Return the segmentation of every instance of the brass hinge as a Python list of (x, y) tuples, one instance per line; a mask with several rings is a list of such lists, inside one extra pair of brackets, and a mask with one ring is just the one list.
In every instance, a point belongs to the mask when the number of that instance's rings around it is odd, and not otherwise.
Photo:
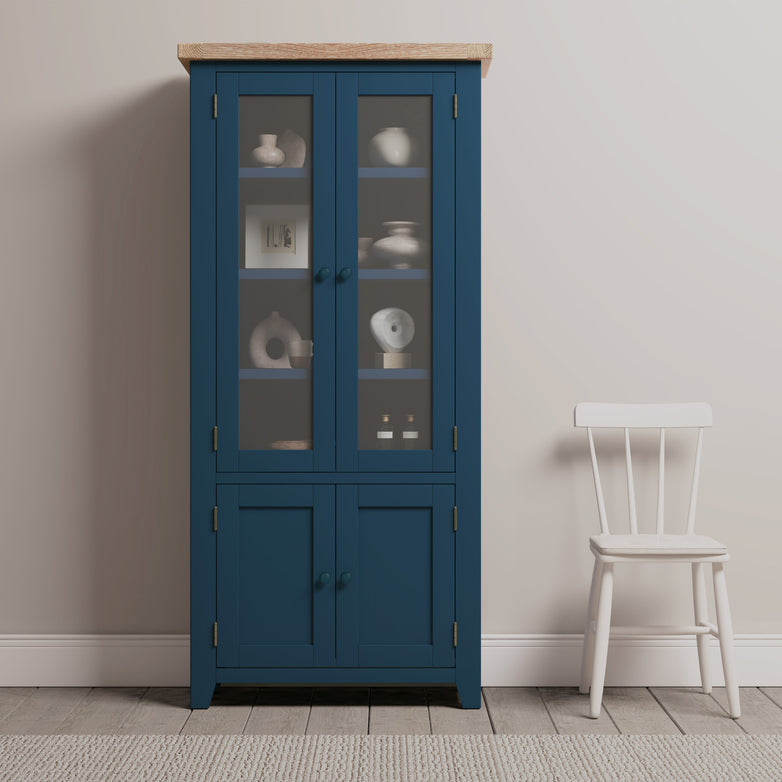
[(456, 531), (457, 529), (457, 506), (453, 506), (453, 530)]
[(457, 452), (457, 426), (453, 426), (453, 450)]
[(213, 426), (213, 451), (217, 453), (218, 447), (218, 430), (217, 426)]
[(218, 516), (218, 510), (217, 506), (213, 506), (213, 530), (216, 532), (218, 528), (217, 524)]
[(216, 119), (218, 115), (218, 109), (217, 107), (218, 97), (216, 93), (213, 96), (213, 118)]
[(457, 98), (458, 98), (457, 94), (453, 94), (453, 115), (454, 119), (457, 118)]
[(213, 646), (217, 648), (218, 642), (218, 626), (216, 621), (213, 626)]
[(457, 648), (457, 624), (458, 623), (454, 622), (453, 627), (453, 646)]

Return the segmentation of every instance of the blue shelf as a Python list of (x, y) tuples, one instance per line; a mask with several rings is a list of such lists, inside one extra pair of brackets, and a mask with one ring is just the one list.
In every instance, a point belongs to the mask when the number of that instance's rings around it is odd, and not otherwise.
[(361, 380), (425, 380), (430, 379), (432, 373), (428, 370), (420, 369), (358, 369), (358, 378)]
[(429, 177), (429, 169), (421, 167), (360, 167), (358, 170), (358, 178), (397, 179), (424, 179)]
[[(387, 179), (425, 179), (429, 177), (429, 169), (422, 167), (359, 167), (358, 172), (359, 178)], [(267, 178), (274, 179), (305, 179), (310, 177), (311, 168), (283, 168), (239, 167), (239, 179), (250, 179)]]
[(263, 368), (259, 369), (239, 369), (239, 380), (306, 380), (311, 372), (307, 369), (277, 368)]
[(429, 269), (359, 269), (358, 275), (359, 279), (374, 280), (425, 280), (429, 279)]
[(310, 177), (311, 168), (295, 168), (293, 167), (287, 168), (239, 167), (239, 179), (258, 178), (287, 179), (305, 179)]
[(297, 280), (308, 279), (310, 274), (310, 269), (306, 268), (280, 269), (253, 268), (249, 269), (239, 269), (239, 279), (242, 280)]

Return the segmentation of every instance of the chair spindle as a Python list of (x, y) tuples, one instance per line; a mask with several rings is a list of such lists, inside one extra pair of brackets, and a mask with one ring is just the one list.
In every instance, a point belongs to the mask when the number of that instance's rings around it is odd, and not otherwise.
[(686, 530), (686, 534), (690, 535), (694, 533), (695, 516), (697, 496), (699, 485), (699, 478), (701, 457), (703, 434), (703, 427), (699, 427), (698, 433), (691, 491)]
[(630, 530), (631, 534), (638, 534), (636, 504), (633, 475), (629, 428), (624, 428), (625, 438), (626, 465), (627, 471), (627, 485), (629, 512)]
[(656, 531), (658, 535), (664, 534), (664, 484), (665, 450), (665, 429), (660, 427), (659, 458), (658, 489), (657, 520)]
[(609, 534), (609, 531), (604, 502), (602, 487), (599, 475), (599, 471), (593, 435), (591, 427), (587, 427), (587, 431), (596, 493), (601, 531), (604, 534)]

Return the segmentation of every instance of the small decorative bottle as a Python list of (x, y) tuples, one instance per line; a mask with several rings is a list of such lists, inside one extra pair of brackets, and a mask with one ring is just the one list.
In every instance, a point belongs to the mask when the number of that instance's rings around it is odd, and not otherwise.
[(390, 421), (390, 414), (381, 414), (381, 422), (376, 434), (377, 442), (377, 449), (390, 450), (394, 448), (393, 437), (393, 430)]
[(414, 414), (407, 414), (406, 419), (406, 423), (402, 430), (403, 449), (418, 449), (418, 444), (419, 432), (416, 424)]

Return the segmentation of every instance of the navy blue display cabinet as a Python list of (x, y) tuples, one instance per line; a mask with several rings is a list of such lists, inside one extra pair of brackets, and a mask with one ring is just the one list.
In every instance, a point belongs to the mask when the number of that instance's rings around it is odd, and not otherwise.
[(216, 683), (456, 684), (463, 707), (480, 707), (480, 86), (492, 52), (486, 45), (179, 45), (179, 55), (191, 76), (191, 704), (208, 708)]

